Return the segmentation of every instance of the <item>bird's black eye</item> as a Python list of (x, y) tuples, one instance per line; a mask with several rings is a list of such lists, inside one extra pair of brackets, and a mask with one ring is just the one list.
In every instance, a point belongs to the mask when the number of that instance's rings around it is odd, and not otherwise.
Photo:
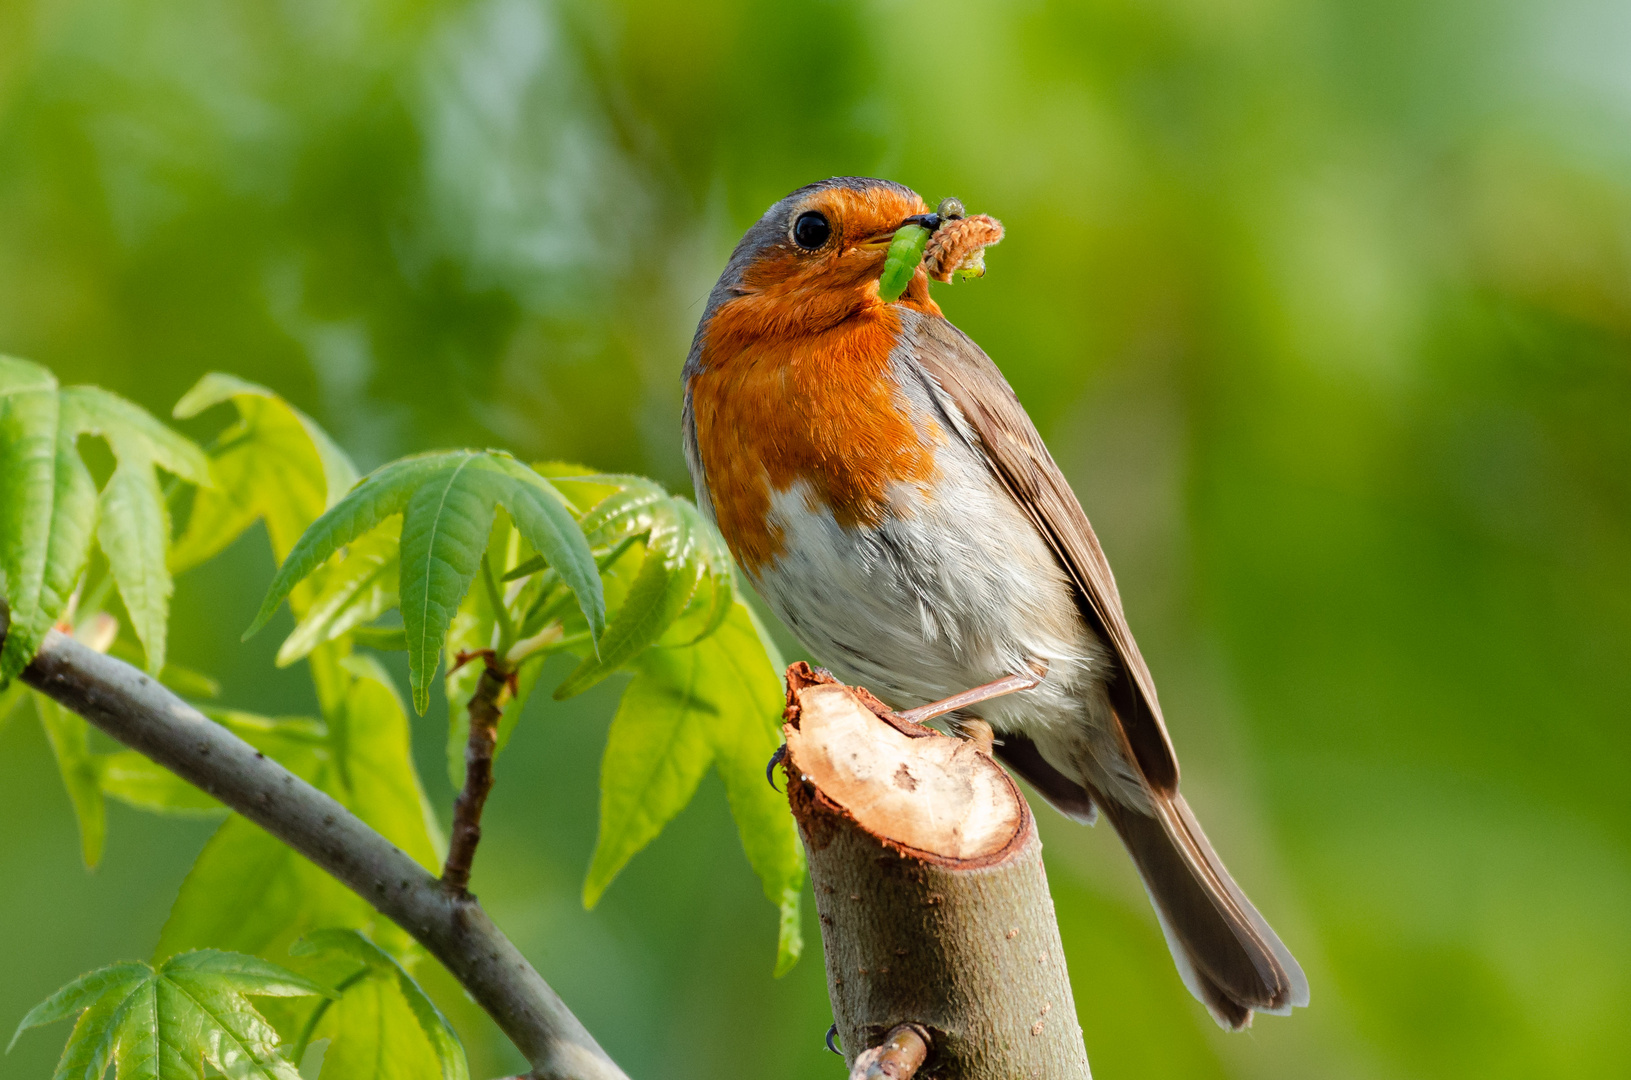
[(831, 236), (831, 227), (827, 219), (820, 212), (808, 211), (797, 217), (792, 230), (792, 237), (799, 246), (807, 250), (816, 250), (823, 246)]

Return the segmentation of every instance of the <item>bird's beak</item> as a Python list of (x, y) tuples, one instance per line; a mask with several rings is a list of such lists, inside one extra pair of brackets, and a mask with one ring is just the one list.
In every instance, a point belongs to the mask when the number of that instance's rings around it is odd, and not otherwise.
[(864, 250), (873, 251), (886, 251), (892, 242), (897, 230), (909, 224), (921, 225), (932, 233), (943, 223), (942, 217), (935, 213), (913, 215), (906, 218), (896, 228), (874, 235), (861, 242), (858, 246)]

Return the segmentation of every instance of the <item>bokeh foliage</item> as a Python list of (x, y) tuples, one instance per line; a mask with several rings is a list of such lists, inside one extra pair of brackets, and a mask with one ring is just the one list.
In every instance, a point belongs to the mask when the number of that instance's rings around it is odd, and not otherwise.
[[(880, 173), (1001, 217), (1009, 231), (983, 282), (936, 289), (947, 309), (1003, 366), (1079, 489), (1107, 547), (1185, 762), (1185, 788), (1221, 851), (1309, 969), (1314, 1008), (1229, 1040), (1179, 988), (1143, 898), (1112, 838), (1046, 820), (1053, 883), (1097, 1076), (1531, 1077), (1615, 1074), (1631, 1054), (1631, 824), (1623, 784), (1631, 750), (1631, 98), (1622, 73), (1631, 35), (1619, 6), (1595, 1), (1103, 0), (1009, 4), (385, 2), (210, 5), (199, 0), (17, 0), (0, 8), (0, 348), (162, 412), (205, 371), (227, 369), (289, 395), (367, 468), (424, 446), (487, 445), (682, 481), (677, 372), (704, 296), (736, 236), (771, 201), (810, 178)], [(756, 1062), (782, 1076), (834, 1075), (819, 1039), (829, 1020), (818, 964), (770, 984), (761, 947), (775, 929), (717, 797), (699, 799), (587, 915), (578, 908), (613, 686), (561, 705), (535, 698), (502, 763), (476, 890), (633, 1075), (699, 1076)], [(9, 888), (0, 900), (1, 1011), (20, 1012), (78, 972), (152, 947), (182, 870), (205, 838), (113, 808), (107, 865), (85, 878), (67, 802), (35, 724), (0, 731), (0, 815), (32, 824), (0, 839)], [(279, 633), (237, 645), (272, 568), (248, 542), (177, 580), (170, 654), (266, 712), (310, 712), (309, 688), (270, 668)], [(453, 994), (442, 994), (482, 1076), (499, 1072), (503, 1045)], [(433, 800), (446, 801), (437, 717), (414, 730)], [(0, 1077), (38, 1075), (48, 1060), (25, 1045), (0, 1064)]]

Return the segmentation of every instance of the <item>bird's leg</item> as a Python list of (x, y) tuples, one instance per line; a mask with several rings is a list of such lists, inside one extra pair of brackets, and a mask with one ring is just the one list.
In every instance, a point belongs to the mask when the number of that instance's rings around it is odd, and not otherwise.
[(1046, 674), (1046, 665), (1033, 660), (1030, 665), (1032, 669), (1030, 673), (1010, 675), (928, 704), (896, 714), (902, 719), (919, 724), (966, 707), (1012, 693), (1032, 689), (1041, 683)]

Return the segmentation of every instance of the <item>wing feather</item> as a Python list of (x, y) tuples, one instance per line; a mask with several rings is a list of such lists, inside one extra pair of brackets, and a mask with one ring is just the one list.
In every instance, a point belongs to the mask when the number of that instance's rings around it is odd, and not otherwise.
[(1096, 632), (1113, 648), (1119, 666), (1109, 688), (1117, 716), (1147, 781), (1156, 792), (1176, 792), (1179, 769), (1163, 720), (1152, 677), (1127, 624), (1111, 569), (1086, 515), (1033, 424), (998, 368), (972, 340), (943, 318), (923, 316), (916, 327), (919, 343), (914, 356), (978, 441), (999, 480), (1040, 531), (1076, 585), (1081, 612)]

